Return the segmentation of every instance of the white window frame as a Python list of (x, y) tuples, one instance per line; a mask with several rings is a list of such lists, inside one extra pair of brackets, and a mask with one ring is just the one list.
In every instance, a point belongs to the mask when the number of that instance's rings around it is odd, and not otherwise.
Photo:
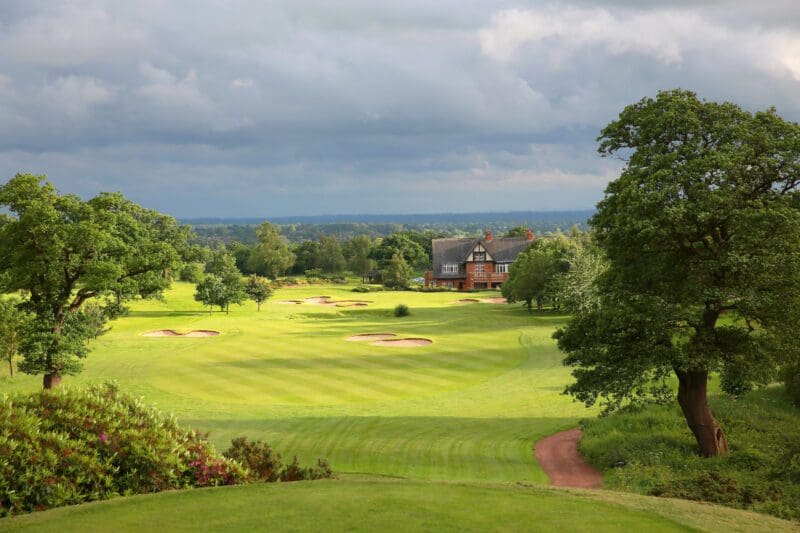
[(511, 266), (507, 263), (499, 263), (495, 265), (495, 272), (500, 273), (508, 273), (509, 271), (509, 266)]
[(442, 273), (458, 273), (459, 271), (459, 265), (456, 263), (445, 263), (443, 264), (442, 265)]
[(478, 274), (484, 274), (485, 272), (485, 263), (481, 262), (477, 262), (476, 264), (475, 262), (475, 273)]

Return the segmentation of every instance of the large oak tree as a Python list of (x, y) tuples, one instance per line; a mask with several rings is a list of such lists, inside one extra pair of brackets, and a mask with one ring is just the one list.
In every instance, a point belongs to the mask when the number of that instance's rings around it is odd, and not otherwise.
[[(119, 311), (124, 301), (138, 296), (145, 297), (157, 294), (170, 284), (170, 270), (180, 265), (181, 254), (185, 251), (188, 229), (180, 226), (173, 218), (141, 207), (119, 194), (104, 193), (85, 201), (74, 195), (62, 195), (42, 176), (18, 175), (0, 188), (0, 206), (5, 212), (0, 217), (0, 292), (25, 291), (28, 296), (25, 306), (35, 317), (19, 349), (23, 359), (19, 369), (27, 373), (44, 375), (44, 388), (51, 388), (59, 383), (62, 375), (80, 371), (80, 360), (88, 354), (87, 341), (102, 332), (105, 320)], [(86, 305), (94, 299), (95, 305)]]
[(689, 91), (671, 90), (626, 107), (601, 133), (599, 151), (606, 156), (619, 156), (625, 164), (620, 177), (609, 184), (592, 222), (597, 244), (605, 254), (609, 265), (597, 281), (599, 306), (577, 314), (556, 336), (577, 381), (566, 390), (589, 405), (603, 397), (609, 411), (628, 401), (640, 401), (649, 397), (672, 398), (669, 376), (677, 376), (677, 400), (704, 457), (727, 453), (727, 438), (706, 402), (709, 374), (716, 371), (737, 375), (739, 380), (764, 383), (772, 380), (781, 361), (795, 356), (800, 348), (796, 333), (800, 315), (800, 197), (796, 189), (800, 180), (800, 127), (779, 117), (774, 109), (750, 114), (734, 104), (703, 101)]

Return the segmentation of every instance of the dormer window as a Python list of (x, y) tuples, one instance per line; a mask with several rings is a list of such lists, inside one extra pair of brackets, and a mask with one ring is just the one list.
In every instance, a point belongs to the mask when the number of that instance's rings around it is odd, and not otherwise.
[(456, 263), (446, 263), (442, 265), (442, 272), (445, 273), (458, 273), (459, 271), (459, 265)]
[(486, 252), (473, 252), (473, 260), (476, 262), (485, 262), (486, 260)]

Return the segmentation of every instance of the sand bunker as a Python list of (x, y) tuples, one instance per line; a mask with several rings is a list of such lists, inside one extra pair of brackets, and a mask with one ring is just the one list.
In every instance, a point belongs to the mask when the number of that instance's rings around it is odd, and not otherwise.
[(300, 300), (283, 300), (276, 303), (280, 304), (289, 305), (294, 305), (300, 304), (304, 303)]
[(371, 345), (378, 346), (403, 347), (418, 347), (432, 344), (433, 341), (429, 339), (419, 338), (405, 338), (399, 339), (380, 340), (370, 343)]
[(152, 337), (211, 337), (220, 335), (218, 331), (210, 330), (193, 330), (186, 333), (179, 333), (174, 330), (167, 329), (165, 330), (157, 330), (144, 333), (143, 336)]
[(489, 297), (491, 298), (476, 299), (472, 298), (468, 298), (462, 299), (452, 302), (454, 304), (469, 304), (476, 303), (501, 304), (506, 304), (507, 302), (506, 298), (500, 297)]
[(342, 307), (363, 307), (368, 305), (369, 301), (359, 300), (333, 300), (328, 296), (319, 296), (304, 299), (304, 302), (316, 305), (322, 305)]
[(396, 334), (390, 333), (366, 333), (364, 334), (358, 334), (347, 338), (346, 341), (374, 341), (390, 339), (397, 336)]

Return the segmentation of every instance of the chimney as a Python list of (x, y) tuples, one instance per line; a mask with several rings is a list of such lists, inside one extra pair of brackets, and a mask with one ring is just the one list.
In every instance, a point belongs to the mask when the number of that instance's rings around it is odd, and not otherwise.
[(528, 241), (532, 241), (534, 239), (534, 235), (531, 229), (529, 229), (527, 230), (527, 234), (526, 236)]
[(492, 234), (490, 230), (487, 230), (485, 234), (485, 240), (486, 242), (490, 242), (492, 239)]

